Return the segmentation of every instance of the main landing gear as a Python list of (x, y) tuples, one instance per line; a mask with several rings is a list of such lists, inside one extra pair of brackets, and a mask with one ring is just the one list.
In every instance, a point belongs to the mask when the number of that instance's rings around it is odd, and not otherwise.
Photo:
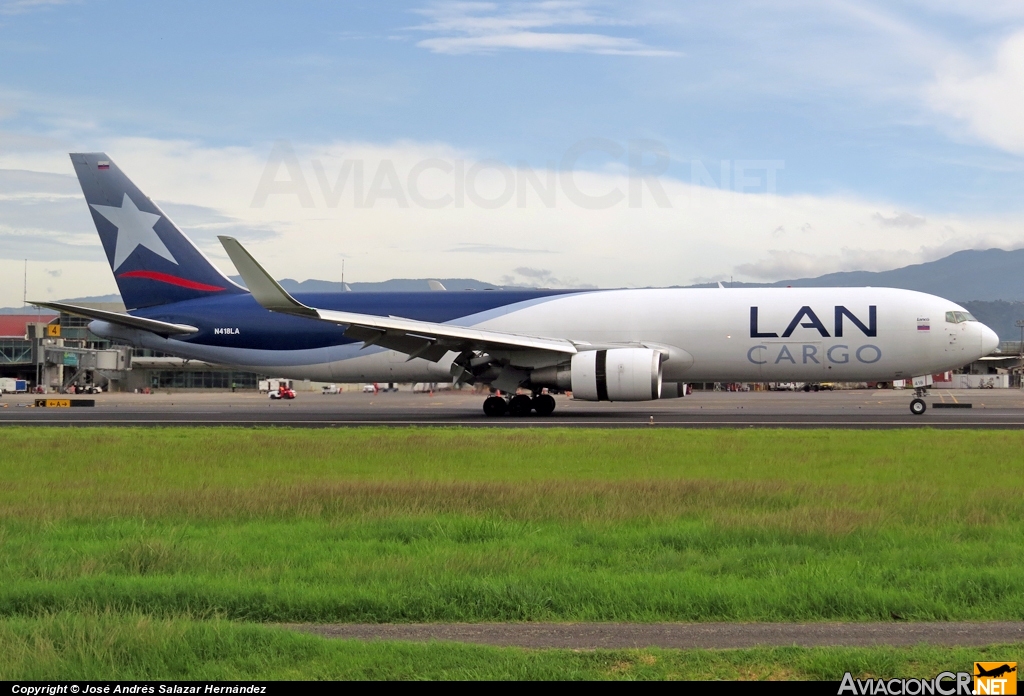
[(539, 416), (550, 416), (555, 409), (556, 403), (553, 397), (547, 394), (541, 394), (531, 397), (525, 394), (513, 395), (508, 401), (502, 396), (490, 396), (484, 401), (483, 408), (484, 414), (489, 417), (497, 417), (507, 415), (525, 417), (535, 413)]
[(927, 405), (923, 398), (927, 393), (924, 388), (915, 388), (915, 397), (910, 404), (910, 410), (913, 415), (921, 416), (927, 411)]

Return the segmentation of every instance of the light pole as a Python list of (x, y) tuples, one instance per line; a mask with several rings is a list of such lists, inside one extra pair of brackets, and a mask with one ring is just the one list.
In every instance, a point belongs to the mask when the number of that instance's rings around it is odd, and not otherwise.
[(1020, 381), (1020, 387), (1024, 389), (1024, 373), (1021, 369), (1024, 364), (1024, 320), (1016, 320), (1015, 325), (1021, 329), (1021, 341), (1019, 345), (1018, 352), (1019, 357), (1018, 374)]

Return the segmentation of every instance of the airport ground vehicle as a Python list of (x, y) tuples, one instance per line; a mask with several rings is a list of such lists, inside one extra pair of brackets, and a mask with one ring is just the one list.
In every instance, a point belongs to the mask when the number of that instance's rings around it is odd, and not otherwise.
[(262, 393), (270, 393), (278, 390), (282, 385), (291, 389), (292, 385), (291, 380), (278, 378), (274, 378), (272, 379), (260, 380), (258, 383), (258, 390)]
[(268, 397), (272, 400), (291, 400), (296, 398), (296, 393), (292, 388), (282, 385), (278, 389), (269, 392)]
[(340, 393), (339, 387), (335, 384), (330, 384), (321, 386), (321, 393), (324, 395), (332, 394), (336, 394)]
[(298, 379), (345, 382), (417, 382), (485, 385), (510, 395), (526, 389), (533, 396), (508, 396), (503, 410), (490, 398), (484, 403), (486, 415), (550, 413), (543, 389), (570, 390), (578, 401), (646, 401), (681, 396), (683, 383), (888, 381), (947, 371), (986, 355), (999, 345), (996, 334), (954, 303), (933, 295), (889, 288), (743, 288), (576, 290), (520, 290), (477, 292), (288, 294), (235, 238), (220, 240), (247, 287), (231, 282), (102, 152), (70, 155), (128, 313), (117, 313), (49, 301), (35, 304), (90, 318), (92, 333), (173, 355)]
[(0, 378), (0, 393), (23, 393), (27, 392), (27, 381), (25, 380), (9, 378)]

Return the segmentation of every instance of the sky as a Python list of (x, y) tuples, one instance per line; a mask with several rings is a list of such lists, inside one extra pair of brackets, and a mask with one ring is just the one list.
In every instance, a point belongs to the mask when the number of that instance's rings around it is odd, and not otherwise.
[(103, 150), (227, 273), (234, 273), (215, 236), (235, 235), (279, 278), (341, 280), (369, 281), (400, 277), (473, 277), (494, 283), (556, 287), (644, 287), (719, 280), (770, 281), (847, 270), (881, 270), (937, 259), (963, 248), (1024, 247), (1024, 4), (1017, 0), (892, 0), (886, 2), (827, 0), (461, 2), (151, 3), (81, 0), (0, 0), (0, 307), (21, 305), (25, 258), (29, 299), (55, 299), (117, 292), (66, 153)]

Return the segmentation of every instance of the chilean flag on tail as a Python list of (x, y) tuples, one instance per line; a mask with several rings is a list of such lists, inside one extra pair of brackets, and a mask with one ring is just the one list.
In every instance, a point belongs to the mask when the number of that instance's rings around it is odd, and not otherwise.
[(104, 153), (77, 153), (70, 156), (123, 300), (128, 309), (150, 307), (220, 294), (240, 294), (248, 292), (221, 273), (154, 203), (139, 190)]

